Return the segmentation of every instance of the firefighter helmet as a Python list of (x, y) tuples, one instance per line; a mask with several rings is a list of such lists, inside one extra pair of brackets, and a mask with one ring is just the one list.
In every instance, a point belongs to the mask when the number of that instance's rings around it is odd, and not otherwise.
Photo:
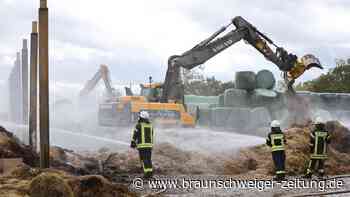
[(316, 117), (315, 122), (315, 124), (323, 124), (323, 119), (320, 117)]
[(139, 117), (145, 119), (149, 119), (149, 113), (146, 111), (142, 111), (139, 113)]
[(270, 125), (272, 127), (280, 127), (280, 122), (277, 120), (273, 120)]

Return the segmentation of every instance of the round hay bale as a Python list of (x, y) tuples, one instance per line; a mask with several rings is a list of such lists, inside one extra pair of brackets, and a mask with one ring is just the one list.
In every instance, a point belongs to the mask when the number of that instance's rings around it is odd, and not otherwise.
[(289, 121), (289, 113), (287, 109), (285, 108), (281, 108), (281, 109), (273, 111), (269, 114), (271, 114), (271, 120), (279, 120), (281, 124), (281, 127), (288, 127)]
[(225, 127), (226, 125), (227, 120), (230, 115), (231, 111), (232, 108), (226, 107), (219, 107), (217, 108), (213, 108), (211, 111), (211, 117), (212, 125), (218, 127)]
[(313, 111), (312, 109), (311, 115), (311, 119), (314, 120), (317, 118), (315, 117), (320, 117), (325, 121), (330, 121), (334, 120), (334, 119), (330, 113), (329, 112), (329, 111), (322, 109), (314, 109)]
[(262, 70), (258, 72), (256, 76), (256, 87), (259, 88), (268, 89), (272, 89), (275, 85), (276, 81), (274, 76), (272, 72), (268, 70)]
[(269, 111), (270, 111), (270, 115), (271, 114), (275, 111), (281, 110), (283, 109), (287, 109), (287, 96), (285, 94), (277, 93), (277, 95), (269, 105), (267, 106)]
[(247, 108), (233, 108), (232, 107), (231, 112), (226, 122), (226, 126), (229, 128), (240, 130), (247, 128), (247, 125), (249, 125), (250, 119), (250, 110)]
[(254, 107), (255, 106), (267, 106), (272, 103), (277, 96), (277, 94), (275, 91), (266, 89), (255, 89), (251, 95), (249, 101), (250, 101), (250, 105)]
[(349, 122), (350, 118), (350, 111), (344, 110), (339, 110), (335, 112), (335, 115), (338, 120), (345, 122)]
[(247, 102), (247, 92), (246, 90), (238, 89), (226, 89), (224, 95), (224, 106), (227, 107), (246, 107), (248, 103)]
[(42, 173), (42, 174), (36, 177), (32, 180), (30, 184), (29, 191), (31, 197), (49, 197), (47, 196), (54, 197), (74, 197), (74, 195), (71, 188), (66, 182), (63, 178), (59, 177), (57, 174), (49, 173)]
[(218, 96), (205, 96), (189, 95), (185, 95), (184, 97), (186, 105), (187, 104), (196, 104), (200, 103), (207, 104), (217, 104), (219, 103), (219, 99)]
[(338, 108), (344, 110), (350, 110), (350, 104), (349, 106), (350, 100), (350, 94), (339, 94), (339, 103)]
[(258, 108), (253, 108), (250, 112), (250, 122), (251, 122), (250, 126), (255, 129), (262, 127), (269, 127), (269, 123), (271, 122), (271, 117), (269, 111), (264, 107), (256, 107)]
[(210, 114), (211, 110), (209, 108), (205, 109), (207, 108), (202, 108), (199, 110), (198, 117), (198, 121), (199, 125), (206, 126), (208, 126), (210, 123)]
[(219, 97), (219, 107), (223, 107), (224, 105), (224, 96), (225, 98), (224, 94), (220, 94)]
[(250, 71), (239, 71), (241, 72), (236, 72), (235, 79), (236, 88), (238, 89), (242, 89), (250, 91), (250, 90), (254, 90), (256, 87), (256, 76), (254, 72)]
[(337, 94), (333, 93), (321, 93), (319, 94), (321, 99), (323, 103), (326, 107), (326, 109), (330, 109), (335, 108), (338, 104), (339, 96)]
[(319, 95), (319, 93), (310, 93), (309, 96), (309, 100), (312, 108), (324, 107), (323, 106), (323, 104), (321, 99)]
[(255, 89), (254, 92), (256, 95), (264, 97), (274, 98), (278, 95), (277, 94), (275, 91), (266, 89)]

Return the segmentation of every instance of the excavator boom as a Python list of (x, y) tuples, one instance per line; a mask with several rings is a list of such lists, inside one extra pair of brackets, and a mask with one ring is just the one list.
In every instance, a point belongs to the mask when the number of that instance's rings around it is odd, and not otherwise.
[(105, 65), (100, 65), (100, 68), (95, 74), (92, 78), (93, 79), (88, 80), (84, 87), (80, 92), (79, 94), (81, 98), (89, 94), (96, 86), (101, 79), (103, 79), (106, 89), (107, 93), (109, 97), (114, 97), (115, 95), (115, 90), (112, 86), (111, 84), (112, 84), (110, 77), (109, 70), (107, 66)]
[[(259, 31), (251, 24), (241, 17), (238, 16), (231, 20), (231, 23), (221, 28), (208, 38), (201, 42), (191, 49), (180, 55), (171, 56), (168, 60), (168, 67), (163, 88), (163, 93), (161, 98), (161, 102), (168, 102), (170, 99), (179, 102), (183, 101), (183, 85), (181, 81), (180, 71), (180, 67), (187, 69), (192, 69), (204, 63), (213, 57), (241, 40), (245, 40), (249, 44), (259, 51), (268, 60), (277, 65), (279, 69), (285, 73), (285, 80), (294, 82), (295, 78), (301, 75), (308, 67), (298, 64), (298, 59), (296, 55), (289, 53), (282, 48), (273, 43), (273, 41), (265, 35)], [(236, 28), (230, 31), (225, 35), (221, 37), (217, 37), (225, 31), (233, 24)], [(299, 72), (289, 76), (287, 73), (293, 70)], [(274, 52), (269, 45), (270, 44), (276, 48)], [(294, 69), (296, 65), (299, 65), (298, 69)], [(318, 65), (314, 66), (312, 67), (321, 67)], [(287, 79), (288, 75), (291, 79)]]

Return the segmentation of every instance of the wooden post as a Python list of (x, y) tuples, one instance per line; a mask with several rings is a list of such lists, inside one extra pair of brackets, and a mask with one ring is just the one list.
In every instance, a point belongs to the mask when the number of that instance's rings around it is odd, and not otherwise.
[(49, 120), (49, 57), (48, 50), (49, 46), (48, 31), (48, 15), (47, 0), (40, 0), (39, 17), (39, 112), (40, 146), (40, 168), (50, 168), (49, 158), (50, 140), (50, 136), (49, 127), (50, 129)]
[(29, 97), (28, 93), (28, 83), (29, 85), (28, 76), (28, 44), (27, 39), (23, 39), (22, 56), (22, 100), (23, 104), (22, 105), (22, 113), (23, 119), (22, 117), (23, 122), (21, 123), (26, 124), (28, 123), (28, 101)]
[(35, 20), (32, 24), (31, 42), (30, 59), (30, 93), (29, 126), (29, 143), (33, 150), (36, 151), (37, 149), (37, 93), (38, 79), (37, 75), (38, 69), (37, 70), (38, 58), (38, 30), (37, 23)]

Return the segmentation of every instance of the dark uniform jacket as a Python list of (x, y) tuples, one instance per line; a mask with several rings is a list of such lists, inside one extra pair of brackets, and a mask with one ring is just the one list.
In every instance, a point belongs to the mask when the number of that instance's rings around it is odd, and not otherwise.
[(140, 119), (136, 125), (132, 135), (131, 147), (135, 147), (139, 149), (142, 148), (152, 148), (153, 146), (154, 131), (152, 125), (148, 120)]
[(271, 132), (269, 133), (267, 138), (266, 140), (266, 144), (271, 147), (272, 151), (272, 152), (277, 151), (285, 150), (284, 149), (284, 145), (286, 142), (285, 136), (284, 135), (280, 128), (276, 127), (272, 127), (274, 128), (271, 128)]
[(310, 133), (310, 141), (311, 155), (311, 159), (326, 159), (327, 157), (327, 144), (330, 143), (330, 135), (323, 124), (319, 124), (317, 125), (316, 125), (314, 130)]

